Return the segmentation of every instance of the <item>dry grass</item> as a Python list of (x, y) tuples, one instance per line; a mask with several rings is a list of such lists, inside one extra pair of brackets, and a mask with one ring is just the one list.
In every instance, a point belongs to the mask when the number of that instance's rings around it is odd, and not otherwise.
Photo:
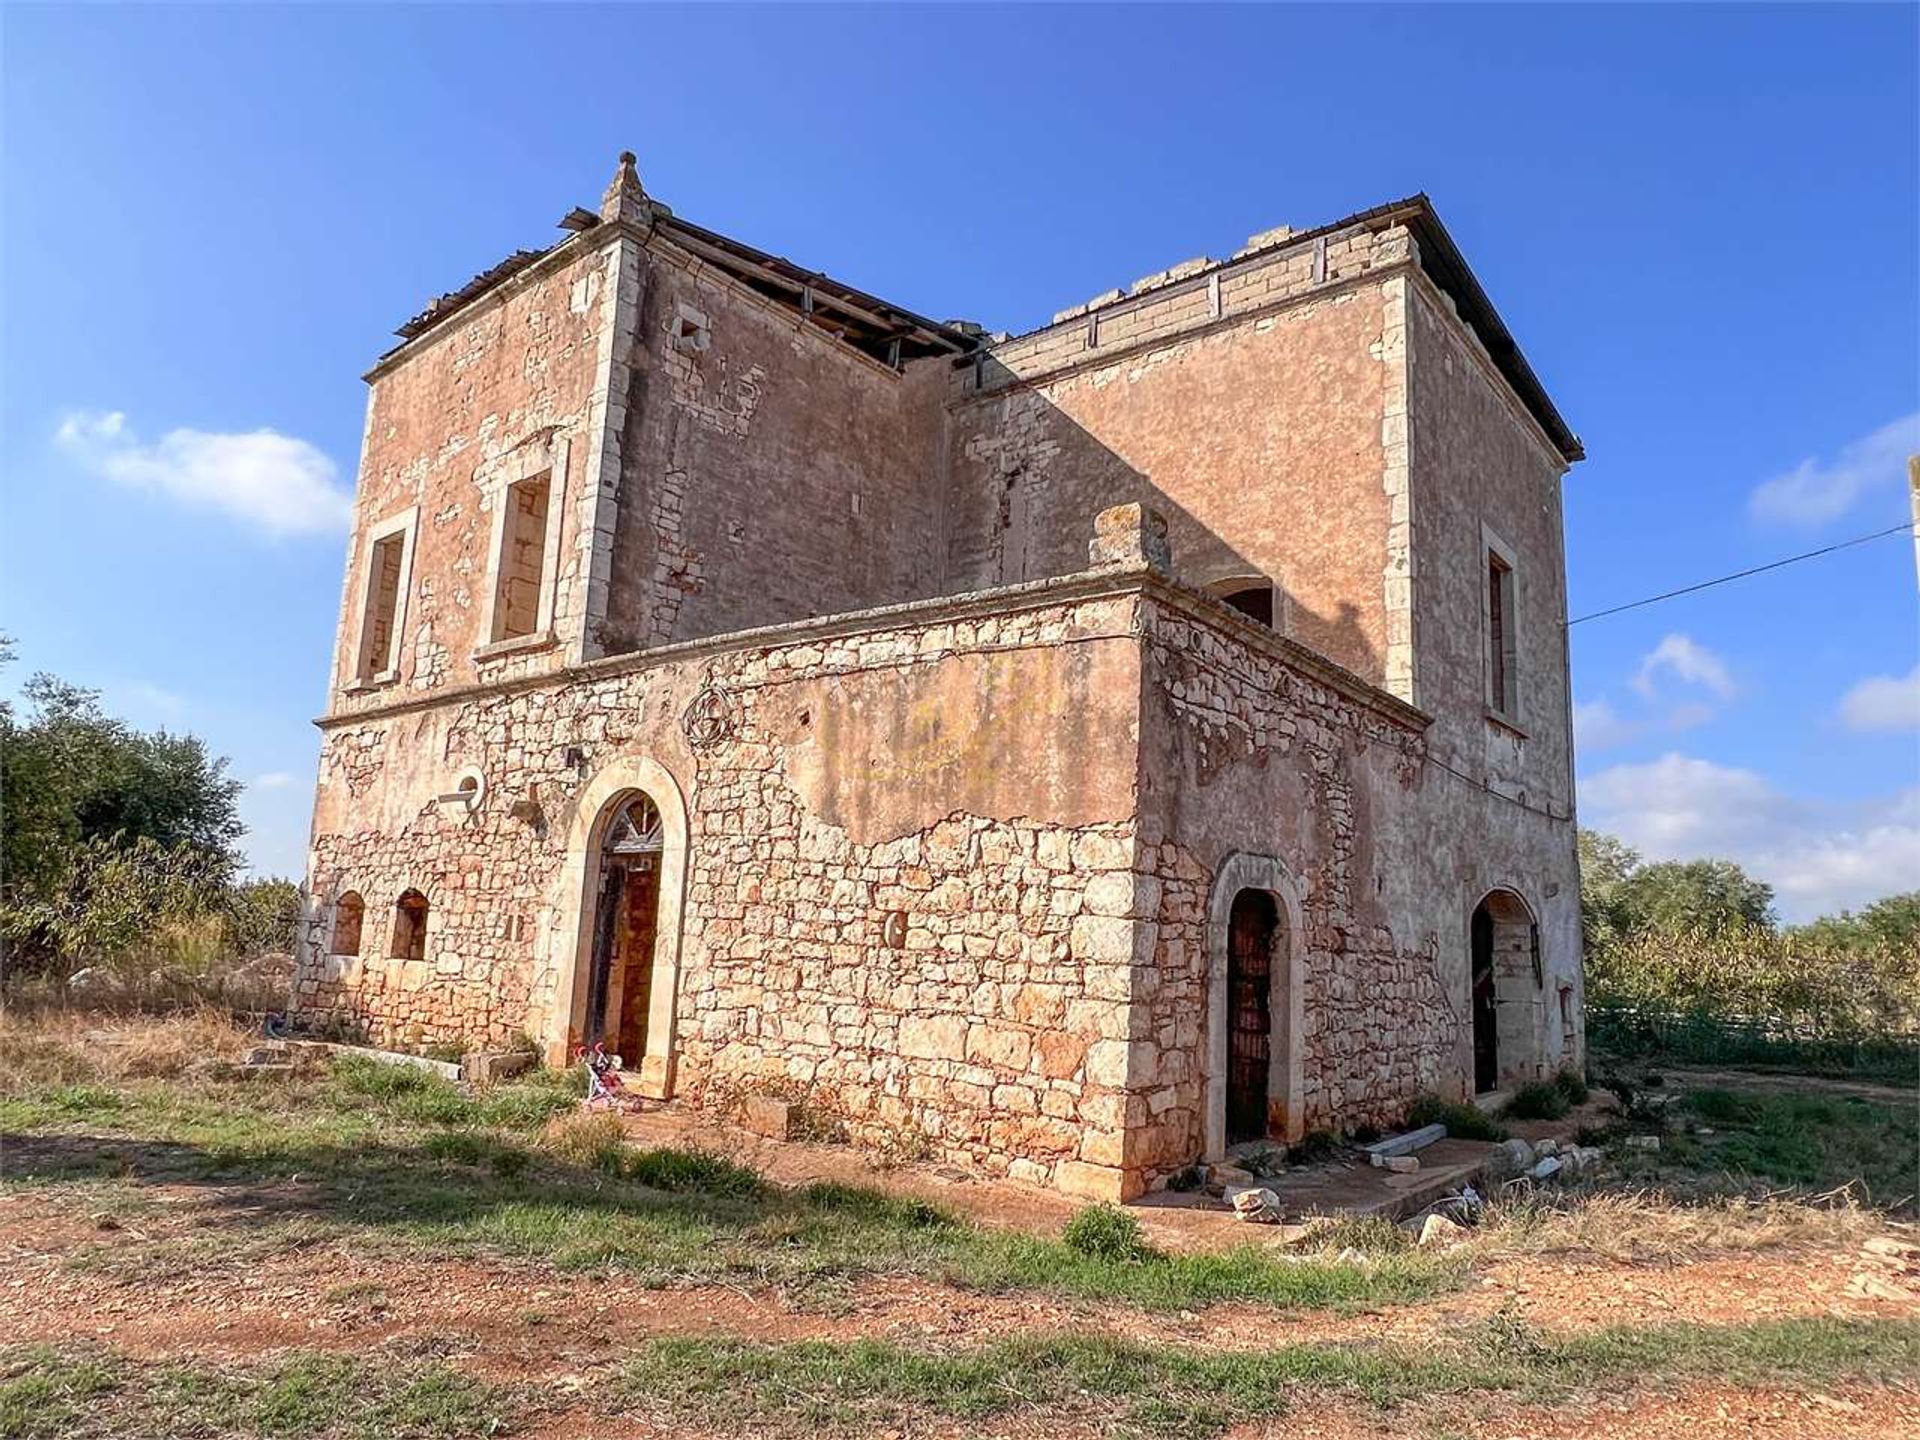
[(1709, 1197), (1683, 1200), (1656, 1190), (1572, 1194), (1549, 1201), (1491, 1207), (1472, 1248), (1484, 1256), (1579, 1252), (1618, 1262), (1681, 1262), (1709, 1252), (1738, 1253), (1780, 1248), (1845, 1248), (1890, 1228), (1885, 1217), (1856, 1203), (1849, 1193), (1837, 1192), (1816, 1205), (1802, 1198)]
[(256, 1041), (225, 1012), (207, 1007), (163, 1016), (104, 1014), (90, 1011), (20, 1010), (9, 1007), (0, 1010), (0, 1093), (18, 1093), (41, 1087), (181, 1076), (214, 1063), (242, 1058)]

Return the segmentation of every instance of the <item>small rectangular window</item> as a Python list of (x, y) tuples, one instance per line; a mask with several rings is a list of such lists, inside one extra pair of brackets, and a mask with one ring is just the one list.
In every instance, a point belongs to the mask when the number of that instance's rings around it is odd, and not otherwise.
[(490, 641), (497, 642), (533, 635), (539, 626), (550, 511), (550, 474), (543, 474), (511, 484), (503, 496), (504, 511)]
[(405, 531), (397, 531), (374, 540), (369, 552), (367, 589), (361, 629), (361, 641), (356, 674), (363, 682), (372, 680), (393, 669), (407, 537)]
[(1517, 711), (1517, 679), (1516, 672), (1514, 582), (1512, 567), (1496, 551), (1488, 549), (1486, 570), (1488, 633), (1488, 705), (1497, 712), (1510, 718)]

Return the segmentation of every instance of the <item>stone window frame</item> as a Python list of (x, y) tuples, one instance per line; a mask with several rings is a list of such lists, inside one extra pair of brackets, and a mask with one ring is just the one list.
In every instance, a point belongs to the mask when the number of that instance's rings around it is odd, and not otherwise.
[[(398, 679), (405, 624), (410, 602), (411, 577), (417, 538), (419, 507), (415, 504), (370, 527), (362, 536), (359, 594), (352, 652), (353, 665), (346, 688), (350, 690), (369, 690), (390, 684)], [(398, 583), (385, 663), (369, 673), (364, 653), (365, 631), (370, 620), (375, 579), (373, 561), (378, 545), (397, 534), (403, 536)]]
[[(331, 957), (343, 959), (357, 959), (362, 953), (365, 943), (366, 904), (363, 893), (349, 886), (335, 897), (330, 907), (327, 948), (327, 954)], [(350, 902), (356, 913), (353, 931), (353, 945), (351, 949), (341, 949), (343, 911)]]
[[(1519, 620), (1522, 597), (1522, 568), (1515, 548), (1483, 521), (1480, 528), (1481, 549), (1475, 575), (1481, 615), (1480, 650), (1483, 673), (1483, 701), (1487, 718), (1516, 731), (1520, 729), (1523, 662)], [(1504, 694), (1496, 695), (1493, 656), (1493, 613), (1486, 573), (1495, 560), (1505, 571), (1502, 594)]]
[[(492, 514), (482, 610), (474, 659), (485, 660), (524, 651), (544, 649), (556, 643), (554, 624), (571, 444), (569, 437), (558, 437), (547, 443), (524, 446), (506, 458), (475, 470), (474, 481), (491, 502)], [(535, 627), (528, 634), (493, 640), (507, 532), (509, 501), (513, 487), (544, 474), (548, 480), (548, 521), (542, 547), (542, 563)]]
[(1204, 1160), (1219, 1161), (1227, 1154), (1226, 1109), (1228, 1074), (1228, 1003), (1229, 931), (1233, 901), (1243, 889), (1266, 891), (1275, 901), (1281, 928), (1270, 974), (1271, 996), (1283, 1002), (1268, 1009), (1275, 1028), (1269, 1052), (1269, 1105), (1276, 1093), (1282, 1100), (1286, 1117), (1284, 1141), (1292, 1143), (1305, 1135), (1303, 1070), (1305, 958), (1301, 887), (1284, 862), (1272, 856), (1237, 851), (1219, 865), (1209, 896), (1206, 938), (1207, 968), (1203, 1127)]

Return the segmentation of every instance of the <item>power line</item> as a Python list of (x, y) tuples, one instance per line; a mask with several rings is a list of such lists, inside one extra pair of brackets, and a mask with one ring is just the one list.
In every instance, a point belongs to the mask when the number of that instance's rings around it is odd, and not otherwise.
[(1829, 554), (1898, 533), (1911, 533), (1914, 528), (1914, 522), (1905, 522), (1889, 528), (1716, 578), (1581, 616), (1565, 622), (1569, 626), (1639, 608)]

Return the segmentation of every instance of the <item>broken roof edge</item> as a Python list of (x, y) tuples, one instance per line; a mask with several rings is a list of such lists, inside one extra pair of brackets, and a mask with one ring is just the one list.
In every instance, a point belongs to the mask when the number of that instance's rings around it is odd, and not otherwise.
[(645, 227), (624, 219), (603, 220), (577, 206), (559, 223), (571, 233), (542, 250), (519, 250), (454, 290), (441, 295), (394, 330), (401, 342), (381, 354), (362, 378), (370, 381), (390, 370), (407, 351), (517, 280), (559, 256), (600, 245), (609, 236), (624, 235), (643, 244), (655, 232), (725, 269), (729, 262), (799, 292), (812, 291), (825, 305), (885, 334), (890, 330), (931, 352), (957, 355), (971, 352), (984, 342), (981, 335), (929, 318), (776, 255), (678, 217), (665, 205), (649, 198), (642, 202), (650, 214)]
[(1462, 321), (1471, 328), (1497, 369), (1564, 459), (1571, 463), (1585, 459), (1584, 445), (1563, 418), (1424, 192), (1413, 195), (1377, 205), (1314, 228), (1290, 233), (1285, 239), (1213, 262), (1184, 276), (1176, 283), (1155, 285), (1143, 291), (1107, 292), (1100, 300), (999, 342), (1013, 343), (1068, 326), (1084, 324), (1089, 316), (1165, 299), (1225, 271), (1257, 266), (1285, 253), (1358, 227), (1381, 228), (1405, 222), (1418, 243), (1418, 263), (1441, 291), (1452, 298)]

